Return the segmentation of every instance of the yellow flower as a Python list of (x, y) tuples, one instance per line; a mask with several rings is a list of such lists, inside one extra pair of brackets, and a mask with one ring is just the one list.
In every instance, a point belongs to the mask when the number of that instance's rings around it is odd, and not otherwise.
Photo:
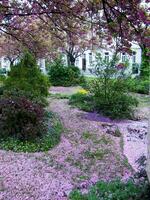
[(82, 94), (86, 94), (85, 95), (89, 93), (88, 91), (84, 89), (80, 89), (79, 91), (78, 89), (78, 93)]

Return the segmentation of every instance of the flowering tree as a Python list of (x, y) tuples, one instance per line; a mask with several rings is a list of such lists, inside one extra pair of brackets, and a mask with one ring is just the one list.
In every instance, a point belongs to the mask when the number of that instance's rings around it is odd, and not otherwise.
[[(83, 30), (83, 26), (87, 23), (91, 23), (91, 28), (100, 38), (107, 37), (109, 42), (111, 41), (111, 38), (118, 37), (120, 40), (120, 49), (128, 50), (131, 46), (132, 40), (136, 41), (140, 44), (145, 47), (149, 47), (149, 39), (147, 33), (147, 29), (149, 21), (148, 18), (148, 8), (142, 6), (142, 0), (123, 0), (116, 1), (112, 0), (86, 0), (74, 1), (63, 0), (65, 1), (57, 0), (50, 1), (46, 0), (32, 0), (20, 1), (16, 0), (12, 1), (8, 0), (1, 0), (0, 5), (0, 31), (9, 34), (13, 35), (18, 30), (27, 33), (32, 32), (32, 24), (35, 19), (40, 19), (45, 28), (50, 33), (64, 30), (67, 34), (66, 40), (69, 45), (67, 46), (75, 46), (72, 41), (75, 41), (79, 44), (78, 40), (79, 36), (82, 37)], [(71, 25), (72, 21), (76, 24), (75, 26)], [(148, 0), (145, 0), (145, 4), (149, 2)], [(16, 39), (19, 36), (15, 35)], [(72, 47), (70, 51), (72, 51)], [(82, 50), (82, 44), (81, 47)]]
[[(42, 58), (46, 57), (48, 53), (51, 46), (50, 34), (44, 29), (43, 28), (39, 22), (40, 21), (35, 20), (31, 22), (33, 23), (29, 25), (28, 24), (30, 31), (29, 33), (28, 30), (24, 30), (24, 31), (20, 29), (13, 32), (13, 35), (4, 34), (1, 34), (0, 43), (0, 56), (5, 56), (10, 62), (12, 66), (14, 62), (14, 61), (21, 56), (24, 51), (27, 50), (34, 54), (36, 58)], [(46, 39), (47, 37), (47, 41)]]
[(7, 37), (5, 36), (4, 38), (4, 36), (0, 38), (0, 57), (4, 57), (8, 59), (10, 63), (11, 66), (13, 66), (15, 61), (19, 58), (22, 53), (22, 49), (23, 51), (21, 44), (19, 42), (12, 40), (11, 36), (7, 36)]
[(75, 22), (73, 20), (71, 21), (64, 22), (66, 23), (67, 30), (62, 32), (62, 31), (60, 32), (58, 31), (53, 34), (52, 35), (53, 46), (59, 51), (67, 55), (68, 66), (69, 65), (75, 65), (75, 60), (85, 52), (86, 50), (91, 49), (92, 49), (93, 45), (96, 44), (98, 45), (100, 43), (95, 39), (97, 38), (92, 35), (91, 36), (90, 24), (81, 24), (81, 21)]

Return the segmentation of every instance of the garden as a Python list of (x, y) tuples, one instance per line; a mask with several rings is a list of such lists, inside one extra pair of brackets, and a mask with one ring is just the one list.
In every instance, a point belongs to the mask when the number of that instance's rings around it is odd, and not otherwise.
[(150, 102), (149, 97), (149, 32), (148, 23), (149, 3), (137, 0), (131, 1), (116, 1), (110, 0), (92, 1), (87, 0), (75, 1), (62, 0), (44, 1), (40, 0), (12, 1), (1, 0), (0, 5), (0, 200), (137, 200), (150, 200), (150, 191), (149, 156), (147, 150), (150, 144), (148, 131), (149, 111)]
[[(48, 75), (42, 74), (37, 66), (35, 58), (31, 53), (25, 52), (20, 62), (13, 66), (11, 70), (6, 77), (1, 77), (0, 111), (1, 119), (0, 123), (1, 133), (0, 142), (1, 156), (1, 165), (3, 172), (1, 179), (1, 193), (2, 197), (16, 199), (16, 194), (20, 195), (21, 199), (36, 197), (49, 198), (49, 197), (74, 200), (103, 199), (126, 200), (131, 199), (136, 200), (140, 199), (149, 200), (149, 186), (144, 172), (145, 164), (140, 165), (137, 160), (146, 155), (147, 115), (149, 102), (148, 97), (135, 94), (128, 90), (128, 82), (122, 70), (114, 67), (115, 61), (106, 62), (102, 59), (100, 53), (97, 57), (95, 78), (89, 79), (80, 74), (79, 68), (66, 66), (60, 58), (47, 66)], [(144, 116), (140, 113), (145, 107)], [(132, 156), (130, 151), (135, 154)]]

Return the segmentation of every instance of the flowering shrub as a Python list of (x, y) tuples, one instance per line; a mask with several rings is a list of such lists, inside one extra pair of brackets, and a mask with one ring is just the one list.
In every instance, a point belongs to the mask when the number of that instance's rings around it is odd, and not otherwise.
[(119, 70), (121, 70), (125, 68), (125, 64), (124, 63), (120, 63), (116, 65), (116, 68)]
[(23, 141), (31, 140), (35, 140), (36, 138), (41, 136), (46, 130), (45, 129), (44, 121), (45, 113), (44, 109), (39, 105), (32, 102), (23, 97), (13, 97), (5, 98), (3, 96), (0, 100), (0, 116), (1, 114), (0, 128), (1, 132), (0, 137), (6, 138), (7, 137), (13, 137)]
[(88, 91), (84, 89), (81, 89), (77, 92), (84, 95), (85, 93), (85, 95), (89, 93)]

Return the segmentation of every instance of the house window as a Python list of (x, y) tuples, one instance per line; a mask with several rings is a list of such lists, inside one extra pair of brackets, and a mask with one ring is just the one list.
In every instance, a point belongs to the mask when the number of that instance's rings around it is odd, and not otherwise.
[(79, 66), (79, 58), (76, 58), (76, 66)]
[(108, 62), (109, 62), (109, 52), (105, 52), (105, 61)]
[(86, 58), (86, 54), (84, 52), (83, 57), (85, 60)]
[(82, 61), (82, 70), (85, 71), (86, 71), (86, 54), (83, 54)]
[(132, 55), (132, 63), (136, 63), (136, 52), (133, 52)]
[(126, 60), (126, 54), (124, 53), (122, 53), (122, 62), (125, 62)]
[(89, 64), (92, 64), (92, 53), (89, 53)]
[(138, 74), (139, 72), (139, 65), (137, 63), (133, 63), (132, 66), (132, 73), (134, 74)]

